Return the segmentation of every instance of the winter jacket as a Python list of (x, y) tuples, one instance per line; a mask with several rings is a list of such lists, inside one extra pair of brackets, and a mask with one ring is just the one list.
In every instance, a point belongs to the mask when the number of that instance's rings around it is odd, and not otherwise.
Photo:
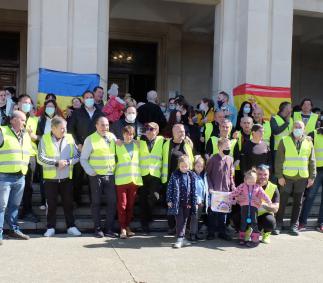
[(102, 111), (104, 115), (108, 118), (109, 122), (113, 122), (112, 123), (120, 119), (123, 114), (125, 107), (126, 104), (125, 101), (118, 97), (112, 96), (111, 96), (107, 103), (103, 108)]

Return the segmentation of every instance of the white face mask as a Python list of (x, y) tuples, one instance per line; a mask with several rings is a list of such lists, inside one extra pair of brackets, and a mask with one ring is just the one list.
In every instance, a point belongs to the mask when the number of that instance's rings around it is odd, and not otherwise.
[(136, 118), (136, 114), (126, 114), (126, 118), (127, 122), (132, 123), (134, 123)]

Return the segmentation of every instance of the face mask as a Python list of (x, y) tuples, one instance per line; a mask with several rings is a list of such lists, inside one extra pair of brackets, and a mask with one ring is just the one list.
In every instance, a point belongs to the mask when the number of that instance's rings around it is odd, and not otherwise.
[(55, 108), (51, 107), (46, 107), (45, 112), (48, 116), (52, 116), (54, 114), (55, 110)]
[(175, 108), (175, 105), (169, 105), (169, 109), (171, 110), (175, 110), (176, 106)]
[(201, 111), (205, 111), (205, 105), (204, 104), (200, 104), (199, 107), (200, 112)]
[(230, 149), (225, 149), (227, 150), (223, 150), (223, 154), (225, 155), (229, 155), (230, 153)]
[(162, 112), (166, 112), (166, 107), (161, 106), (160, 108)]
[(296, 137), (301, 137), (303, 134), (303, 130), (301, 129), (294, 129), (293, 131), (293, 135)]
[(31, 109), (31, 104), (27, 103), (23, 103), (22, 105), (22, 109), (21, 110), (25, 113), (29, 113)]
[(94, 103), (94, 99), (92, 98), (88, 98), (84, 100), (86, 101), (84, 102), (86, 107), (90, 108), (93, 107)]
[(219, 100), (217, 102), (219, 108), (221, 108), (224, 103), (223, 101)]
[(134, 123), (136, 118), (136, 114), (127, 114), (126, 116), (126, 120), (130, 123)]
[(245, 107), (244, 106), (243, 111), (245, 114), (249, 114), (251, 110), (251, 108), (249, 107)]

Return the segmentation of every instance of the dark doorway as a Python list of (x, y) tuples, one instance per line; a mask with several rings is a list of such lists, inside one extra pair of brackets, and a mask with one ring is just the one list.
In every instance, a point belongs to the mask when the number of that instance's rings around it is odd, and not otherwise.
[(110, 40), (109, 45), (109, 72), (108, 77), (109, 87), (113, 82), (118, 83), (120, 92), (129, 93), (135, 98), (137, 102), (146, 101), (146, 95), (148, 91), (156, 89), (157, 57), (158, 43), (151, 43), (117, 40)]

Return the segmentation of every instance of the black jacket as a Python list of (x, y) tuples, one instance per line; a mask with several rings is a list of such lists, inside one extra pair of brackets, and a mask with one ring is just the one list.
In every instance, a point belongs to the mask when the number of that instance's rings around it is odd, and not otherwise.
[(135, 139), (143, 133), (144, 131), (143, 125), (136, 119), (135, 123), (129, 123), (124, 120), (126, 119), (120, 119), (112, 124), (111, 128), (111, 132), (119, 139), (123, 140), (122, 130), (125, 126), (129, 125), (135, 128), (135, 135), (134, 137)]
[(72, 134), (75, 140), (76, 144), (83, 144), (85, 139), (90, 135), (96, 131), (95, 123), (98, 118), (102, 116), (104, 116), (102, 112), (96, 108), (92, 118), (89, 115), (87, 111), (84, 106), (82, 104), (81, 108), (73, 111), (71, 118), (67, 126), (68, 133)]
[(165, 117), (163, 113), (158, 105), (150, 102), (147, 103), (138, 108), (138, 113), (137, 118), (139, 122), (143, 124), (151, 122), (154, 122), (158, 124), (161, 130), (166, 126), (167, 122)]

